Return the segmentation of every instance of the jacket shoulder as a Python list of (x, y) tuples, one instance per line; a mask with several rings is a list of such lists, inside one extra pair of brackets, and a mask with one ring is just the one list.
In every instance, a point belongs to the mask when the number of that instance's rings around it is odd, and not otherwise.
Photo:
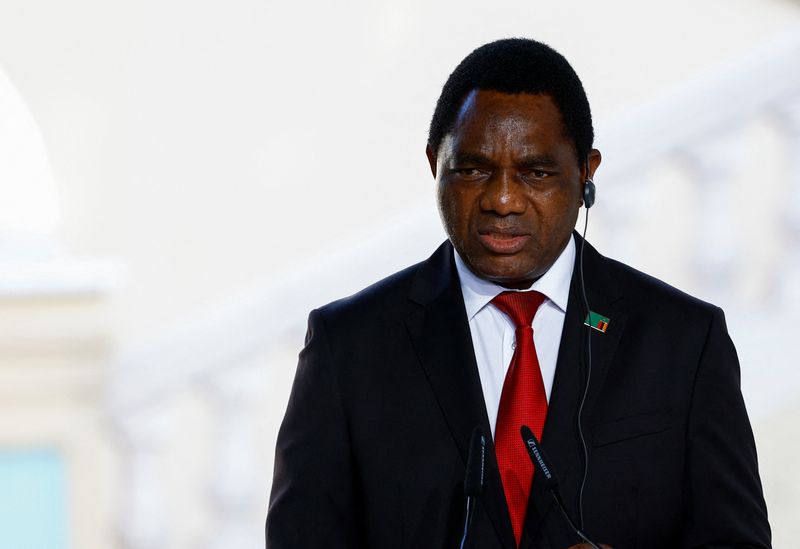
[(408, 303), (408, 294), (418, 271), (423, 262), (420, 262), (399, 271), (368, 286), (355, 294), (336, 300), (320, 307), (315, 311), (326, 320), (326, 324), (332, 323), (348, 325), (368, 323), (402, 312)]

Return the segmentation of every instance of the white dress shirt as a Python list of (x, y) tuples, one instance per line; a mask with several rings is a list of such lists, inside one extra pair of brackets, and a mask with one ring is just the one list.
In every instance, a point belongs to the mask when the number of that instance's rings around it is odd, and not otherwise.
[[(505, 376), (513, 355), (515, 344), (515, 327), (511, 319), (489, 302), (500, 293), (509, 289), (478, 277), (467, 266), (456, 251), (455, 261), (463, 296), (489, 422), (494, 437), (497, 414)], [(537, 291), (545, 295), (546, 299), (539, 308), (532, 323), (536, 350), (548, 402), (550, 398), (566, 310), (576, 251), (574, 239), (570, 238), (569, 242), (549, 270), (527, 289), (518, 291)]]

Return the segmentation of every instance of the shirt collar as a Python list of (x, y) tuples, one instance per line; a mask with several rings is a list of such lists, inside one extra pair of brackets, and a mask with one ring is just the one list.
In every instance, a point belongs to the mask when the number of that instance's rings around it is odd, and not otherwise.
[[(564, 313), (566, 310), (576, 251), (574, 240), (571, 236), (567, 245), (547, 272), (534, 282), (530, 288), (521, 291), (537, 291), (543, 294)], [(500, 293), (509, 289), (479, 277), (470, 270), (458, 253), (454, 250), (456, 268), (458, 273), (468, 319), (470, 322), (476, 314)]]

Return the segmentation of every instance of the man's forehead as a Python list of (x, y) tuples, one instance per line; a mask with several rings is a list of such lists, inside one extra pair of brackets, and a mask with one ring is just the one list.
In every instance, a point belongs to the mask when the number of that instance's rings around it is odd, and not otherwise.
[(448, 133), (477, 132), (507, 132), (514, 131), (518, 133), (534, 130), (539, 127), (545, 128), (549, 131), (558, 129), (566, 135), (563, 118), (556, 104), (549, 95), (524, 93), (513, 94), (491, 90), (473, 90), (465, 98)]

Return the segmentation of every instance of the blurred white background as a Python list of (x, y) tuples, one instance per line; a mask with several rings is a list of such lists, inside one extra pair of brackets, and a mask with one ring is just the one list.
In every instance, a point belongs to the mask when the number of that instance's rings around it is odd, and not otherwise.
[(598, 148), (604, 153), (588, 238), (599, 250), (724, 307), (742, 363), (742, 383), (759, 447), (761, 471), (777, 548), (799, 546), (800, 487), (795, 311), (800, 303), (800, 169), (800, 2), (787, 0), (676, 0), (672, 2), (408, 1), (278, 3), (255, 0), (0, 1), (0, 548), (97, 549), (261, 548), (275, 440), (310, 310), (429, 255), (443, 238), (424, 150), (428, 122), (445, 77), (471, 49), (496, 38), (525, 35), (549, 43), (568, 58), (582, 79), (594, 112)]

